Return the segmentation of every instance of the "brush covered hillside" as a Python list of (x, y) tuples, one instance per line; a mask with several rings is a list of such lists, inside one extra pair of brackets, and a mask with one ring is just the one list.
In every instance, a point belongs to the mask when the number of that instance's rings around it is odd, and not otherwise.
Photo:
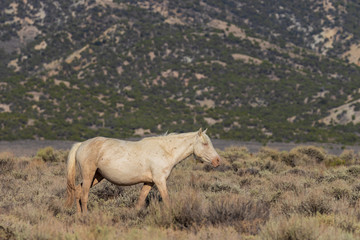
[(356, 1), (272, 1), (236, 0), (164, 1), (86, 0), (81, 1), (17, 0), (5, 0), (0, 2), (1, 13), (0, 20), (0, 137), (5, 140), (22, 138), (47, 139), (83, 139), (98, 135), (117, 137), (162, 133), (166, 131), (185, 132), (200, 127), (210, 127), (210, 133), (213, 137), (263, 141), (311, 141), (353, 143), (358, 142), (360, 115), (360, 14), (360, 7)]

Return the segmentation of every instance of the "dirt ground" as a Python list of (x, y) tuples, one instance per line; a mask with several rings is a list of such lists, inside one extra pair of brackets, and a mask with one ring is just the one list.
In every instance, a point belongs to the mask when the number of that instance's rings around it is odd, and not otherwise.
[[(52, 140), (18, 140), (14, 141), (0, 141), (0, 152), (12, 152), (16, 156), (33, 156), (36, 154), (37, 150), (49, 146), (51, 146), (56, 149), (61, 150), (66, 150), (70, 149), (74, 141)], [(356, 153), (360, 151), (360, 146), (345, 146), (337, 144), (329, 144), (307, 143), (302, 144), (296, 143), (269, 143), (265, 146), (282, 151), (288, 151), (293, 148), (300, 145), (311, 145), (320, 146), (326, 149), (328, 153), (338, 155), (345, 149), (353, 149)], [(225, 140), (215, 139), (212, 140), (214, 147), (223, 150), (227, 147), (234, 146), (244, 146), (248, 148), (250, 152), (254, 153), (258, 152), (261, 147), (263, 147), (262, 143), (252, 142), (244, 142), (233, 140)]]

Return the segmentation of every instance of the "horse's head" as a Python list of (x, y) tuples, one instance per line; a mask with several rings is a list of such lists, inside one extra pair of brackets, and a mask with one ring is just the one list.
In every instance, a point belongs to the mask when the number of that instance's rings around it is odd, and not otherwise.
[(196, 137), (196, 140), (194, 146), (194, 152), (195, 156), (199, 158), (205, 162), (210, 163), (215, 167), (219, 166), (220, 164), (220, 157), (219, 155), (214, 148), (209, 137), (206, 134), (206, 130), (204, 131), (200, 128)]

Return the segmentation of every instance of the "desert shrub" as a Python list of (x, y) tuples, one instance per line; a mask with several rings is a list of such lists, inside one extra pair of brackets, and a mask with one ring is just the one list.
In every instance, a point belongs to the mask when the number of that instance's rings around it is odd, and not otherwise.
[(171, 203), (171, 208), (166, 208), (161, 202), (155, 201), (151, 201), (149, 208), (149, 213), (147, 217), (147, 221), (151, 224), (154, 224), (161, 227), (172, 227), (180, 229), (195, 227), (196, 225), (200, 225), (203, 221), (206, 221), (206, 210), (205, 206), (204, 201), (200, 194), (193, 190), (188, 191), (184, 191), (178, 192), (172, 196)]
[(204, 213), (207, 209), (204, 209), (204, 201), (200, 194), (193, 190), (187, 192), (187, 194), (183, 194), (175, 196), (178, 200), (173, 203), (172, 213), (175, 226), (179, 228), (188, 228), (195, 225), (200, 225), (204, 220)]
[(285, 173), (288, 174), (302, 176), (306, 176), (306, 172), (303, 170), (299, 168), (293, 168), (289, 170)]
[[(203, 232), (201, 236), (205, 239), (226, 239), (226, 232), (231, 230), (233, 238), (267, 239), (341, 239), (346, 235), (350, 239), (359, 239), (360, 227), (360, 213), (358, 209), (360, 196), (360, 166), (356, 165), (328, 168), (300, 152), (292, 152), (292, 160), (289, 152), (275, 152), (274, 158), (268, 156), (263, 158), (258, 154), (244, 158), (238, 158), (222, 170), (212, 169), (206, 170), (203, 164), (187, 159), (184, 163), (175, 167), (167, 182), (172, 208), (166, 208), (156, 187), (151, 190), (147, 200), (148, 206), (140, 211), (135, 211), (133, 207), (139, 196), (141, 185), (121, 187), (104, 180), (90, 190), (88, 205), (89, 211), (87, 217), (75, 214), (76, 208), (67, 209), (63, 207), (66, 185), (63, 174), (59, 174), (65, 167), (65, 162), (46, 162), (39, 157), (33, 158), (14, 158), (9, 167), (10, 174), (0, 175), (0, 225), (14, 233), (15, 239), (104, 239), (112, 239), (121, 238), (132, 239), (138, 236), (145, 238), (151, 236), (154, 231), (162, 234), (160, 239), (195, 239), (202, 239), (198, 233)], [(283, 161), (282, 156), (290, 157), (288, 162), (296, 166), (291, 167)], [(326, 155), (326, 159), (321, 162), (326, 162), (333, 156)], [(4, 162), (0, 170), (4, 170), (8, 163)], [(306, 160), (311, 163), (310, 167), (304, 165)], [(206, 235), (207, 230), (211, 231)]]
[(12, 172), (12, 176), (16, 179), (20, 179), (26, 181), (28, 178), (28, 173), (22, 172), (24, 171), (18, 171), (16, 170)]
[(229, 171), (233, 170), (233, 167), (231, 165), (227, 164), (223, 164), (215, 168), (212, 165), (206, 164), (203, 166), (203, 170), (206, 172), (214, 171), (223, 172)]
[(112, 199), (119, 196), (124, 190), (124, 187), (118, 186), (104, 180), (104, 181), (100, 183), (95, 187), (91, 189), (91, 193), (89, 194), (93, 194), (99, 198), (105, 201), (109, 200), (107, 199)]
[(52, 213), (52, 215), (56, 217), (57, 215), (61, 213), (65, 210), (63, 206), (63, 201), (62, 203), (59, 199), (55, 199), (54, 197), (51, 197), (48, 201), (47, 199), (48, 211)]
[(14, 169), (15, 163), (13, 156), (9, 155), (3, 155), (3, 153), (0, 157), (0, 174), (5, 174), (10, 172)]
[(318, 147), (312, 146), (298, 146), (300, 147), (293, 148), (290, 152), (286, 152), (284, 151), (280, 153), (280, 160), (289, 166), (293, 167), (298, 166), (304, 166), (313, 165), (317, 163), (323, 162), (326, 158), (326, 153), (324, 149)]
[(15, 235), (10, 229), (6, 228), (5, 228), (2, 226), (0, 226), (0, 239), (13, 240), (17, 239), (16, 238)]
[(49, 146), (38, 150), (36, 156), (37, 157), (38, 157), (44, 161), (47, 162), (65, 162), (68, 153), (65, 151), (60, 151), (56, 150), (52, 147)]
[(238, 230), (242, 232), (249, 232), (256, 235), (259, 226), (267, 221), (269, 217), (269, 203), (262, 201), (258, 201), (246, 199), (242, 198), (237, 195), (227, 195), (216, 199), (210, 203), (208, 210), (208, 218), (211, 223), (215, 225), (235, 225)]
[(275, 173), (277, 173), (283, 170), (284, 168), (284, 164), (280, 162), (276, 162), (269, 160), (265, 161), (260, 167), (260, 168), (263, 172), (265, 170)]
[(268, 158), (274, 161), (280, 161), (281, 159), (281, 155), (279, 151), (268, 147), (262, 147), (257, 154), (257, 155), (260, 159), (264, 159)]
[(208, 183), (204, 182), (206, 183), (203, 183), (199, 186), (205, 191), (209, 191), (214, 193), (221, 192), (229, 192), (233, 189), (228, 184), (220, 182)]
[(255, 219), (259, 218), (266, 219), (269, 215), (268, 206), (264, 202), (244, 199), (236, 195), (228, 195), (221, 198), (217, 199), (210, 203), (209, 210), (209, 221), (213, 224), (230, 224), (236, 221), (247, 219)]
[(351, 194), (352, 190), (350, 186), (343, 180), (337, 180), (333, 182), (332, 181), (331, 186), (329, 186), (326, 190), (326, 191), (329, 195), (333, 197), (337, 200), (343, 199), (344, 198), (348, 198)]
[[(110, 182), (106, 180), (104, 180), (98, 184), (90, 189), (89, 198), (90, 199), (88, 203), (90, 204), (94, 204), (95, 207), (99, 202), (101, 206), (103, 204), (108, 206), (115, 207), (133, 207), (138, 199), (140, 192), (141, 185), (127, 186), (119, 186)], [(150, 198), (153, 194), (154, 188), (149, 192)]]
[(232, 166), (228, 164), (223, 164), (215, 168), (213, 168), (214, 171), (223, 172), (229, 171), (233, 170)]
[(345, 160), (344, 160), (337, 156), (329, 156), (324, 162), (327, 167), (334, 167), (338, 166), (345, 165)]
[(112, 208), (108, 207), (105, 211), (111, 211), (111, 221), (116, 224), (122, 224), (127, 223), (127, 225), (133, 225), (137, 224), (147, 217), (146, 216), (148, 213), (147, 209), (143, 209), (139, 211), (134, 211), (134, 208), (113, 206)]
[(298, 212), (306, 215), (311, 216), (318, 214), (318, 213), (323, 214), (327, 214), (331, 212), (332, 210), (331, 205), (328, 203), (331, 203), (331, 200), (327, 197), (323, 191), (323, 189), (319, 188), (321, 189), (312, 189), (308, 194), (304, 196), (300, 203), (297, 207), (298, 208), (297, 210)]
[(287, 165), (293, 167), (297, 166), (299, 165), (298, 161), (299, 163), (300, 156), (298, 154), (285, 152), (281, 152), (281, 161), (285, 163)]
[(356, 177), (358, 177), (360, 174), (360, 166), (352, 166), (347, 169), (347, 173), (348, 173), (353, 176)]
[(314, 160), (318, 163), (319, 163), (325, 160), (326, 156), (326, 153), (324, 149), (319, 147), (311, 146), (300, 146), (291, 150), (290, 152), (299, 153), (304, 155), (308, 157), (312, 160)]
[(352, 150), (345, 149), (340, 155), (339, 158), (344, 161), (345, 165), (350, 165), (355, 163), (356, 159), (356, 155), (354, 151), (354, 150), (350, 149)]
[(14, 159), (15, 157), (13, 153), (9, 152), (0, 152), (0, 159)]
[(344, 231), (355, 234), (360, 232), (360, 225), (358, 219), (358, 215), (357, 217), (354, 211), (350, 211), (350, 212), (338, 215), (339, 216), (332, 215), (333, 219), (334, 217), (334, 222), (336, 226), (340, 228)]
[(42, 159), (43, 161), (48, 162), (55, 162), (57, 160), (55, 155), (54, 150), (52, 147), (46, 147), (42, 149), (40, 149), (38, 150), (36, 156)]
[(328, 240), (355, 239), (355, 237), (350, 234), (345, 232), (338, 228), (325, 224), (320, 221), (315, 217), (307, 217), (296, 215), (292, 215), (289, 219), (284, 217), (269, 220), (261, 229), (261, 231), (259, 235), (259, 239), (268, 240), (304, 240), (302, 239), (311, 240)]
[(245, 159), (247, 159), (252, 156), (252, 155), (246, 147), (239, 147), (231, 146), (233, 147), (224, 148), (226, 149), (222, 152), (220, 152), (220, 156), (225, 159), (229, 162), (232, 163), (238, 160)]
[(274, 161), (269, 158), (262, 159), (262, 158), (257, 157), (253, 159), (253, 166), (255, 166), (261, 171), (269, 171), (269, 172), (277, 174), (284, 171), (288, 169), (289, 167), (288, 165), (281, 161)]
[(271, 180), (272, 184), (275, 189), (283, 192), (288, 191), (299, 192), (299, 186), (297, 186), (297, 183), (298, 179), (294, 179), (296, 178), (289, 176), (285, 176), (277, 177), (273, 176), (275, 177)]
[(352, 188), (352, 191), (355, 193), (360, 194), (360, 183), (356, 183), (358, 184), (354, 184)]
[(251, 168), (242, 169), (238, 169), (237, 171), (237, 175), (241, 176), (246, 175), (251, 175), (255, 176), (259, 175), (260, 170), (258, 168), (254, 167), (249, 167)]
[(323, 177), (323, 181), (326, 182), (330, 183), (335, 181), (338, 180), (342, 180), (347, 181), (351, 180), (352, 176), (353, 175), (350, 175), (347, 169), (347, 167), (343, 166), (339, 167), (330, 169), (324, 173)]

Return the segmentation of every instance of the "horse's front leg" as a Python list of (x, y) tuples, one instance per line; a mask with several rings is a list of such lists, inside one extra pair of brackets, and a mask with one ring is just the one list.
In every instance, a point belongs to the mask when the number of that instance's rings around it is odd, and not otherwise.
[(146, 198), (154, 184), (155, 183), (144, 183), (143, 187), (142, 187), (138, 201), (135, 207), (136, 210), (139, 210), (144, 207)]
[(170, 207), (170, 201), (167, 189), (166, 183), (166, 179), (162, 179), (158, 181), (155, 181), (155, 183), (159, 191), (163, 201), (164, 201), (165, 206), (168, 208)]

